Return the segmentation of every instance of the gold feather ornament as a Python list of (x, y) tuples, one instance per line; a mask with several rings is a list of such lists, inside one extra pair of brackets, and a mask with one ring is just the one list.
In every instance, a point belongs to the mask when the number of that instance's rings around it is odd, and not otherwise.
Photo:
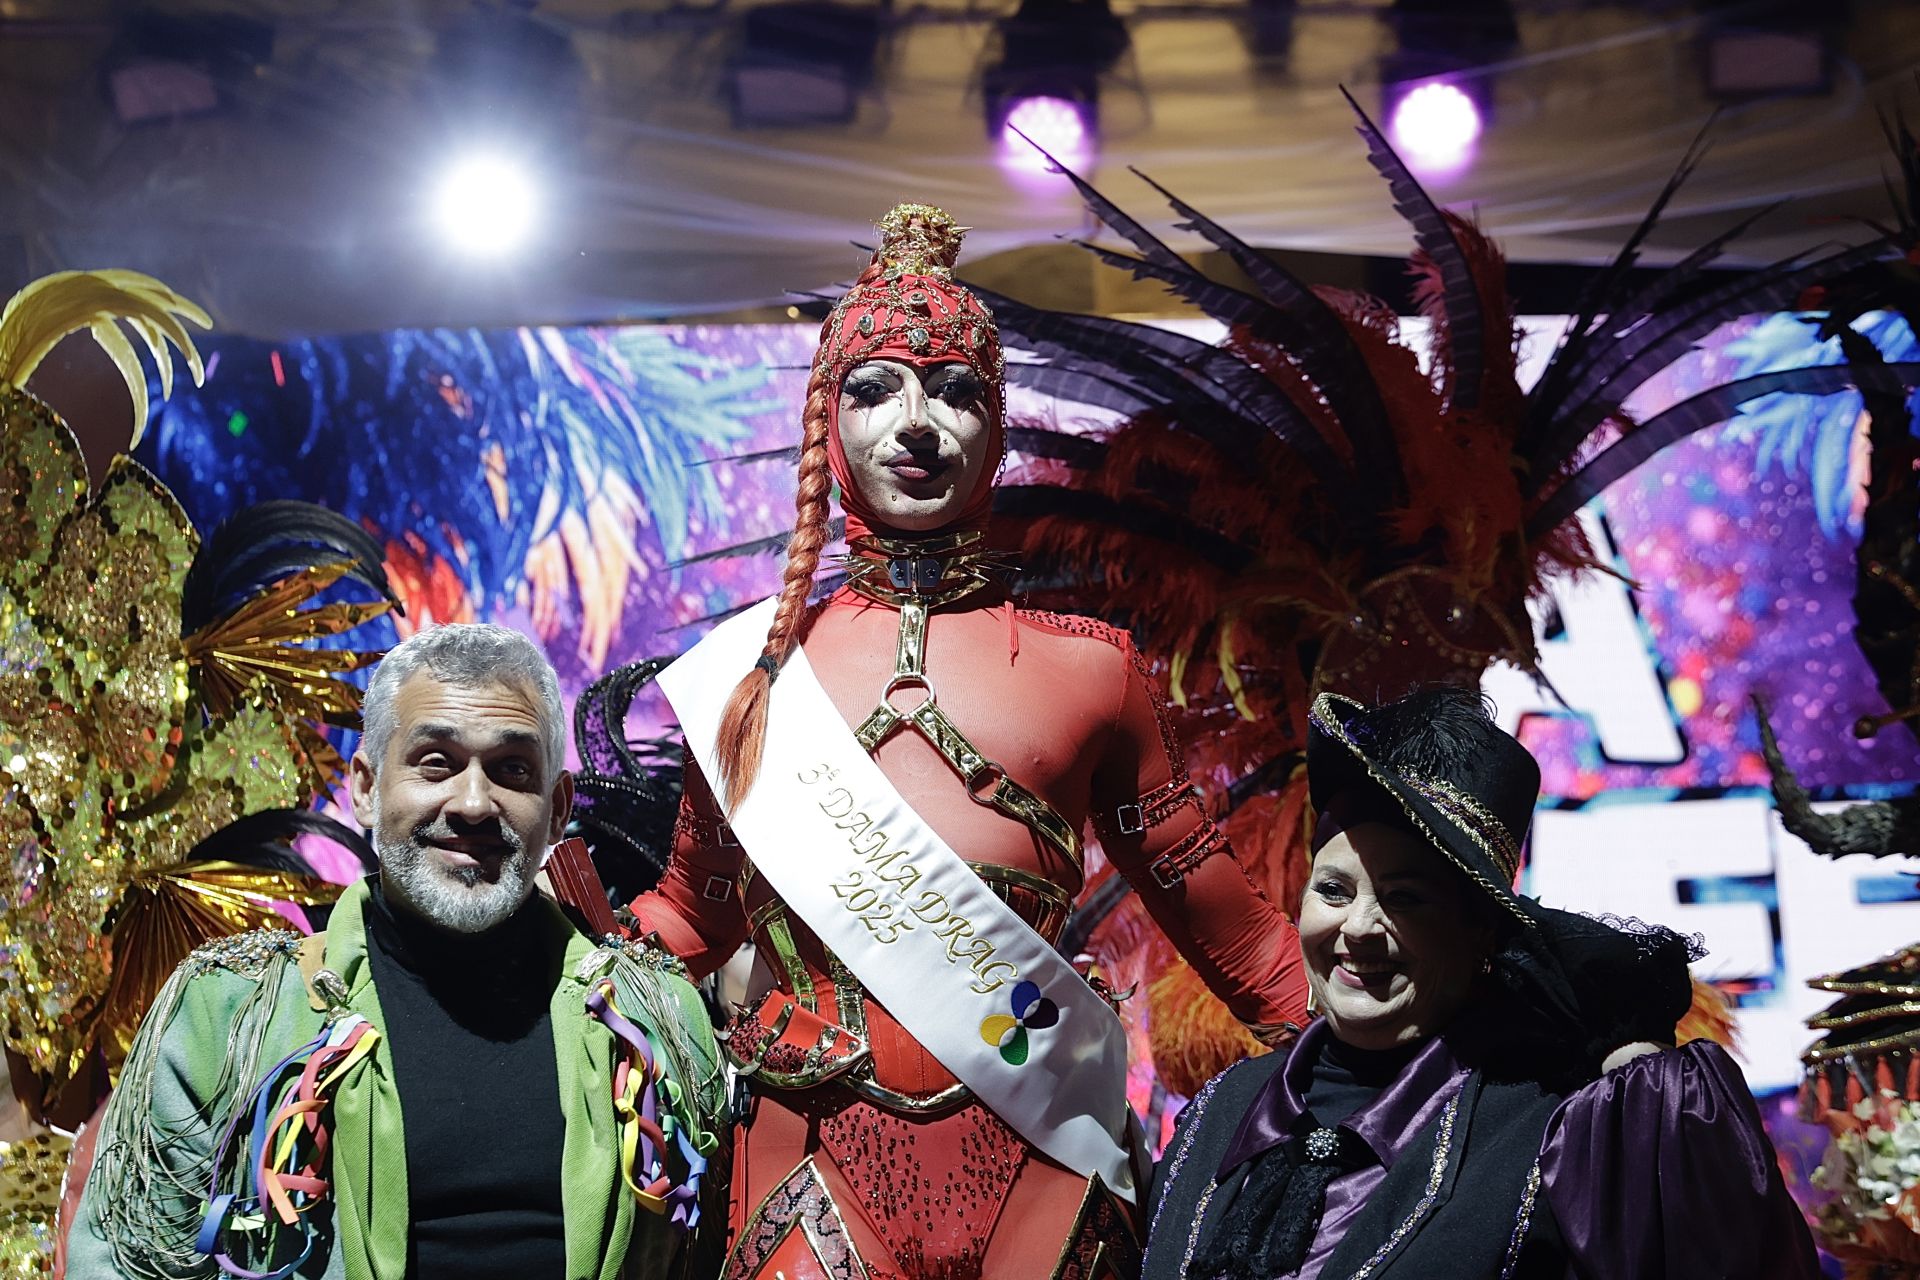
[(68, 271), (47, 276), (19, 290), (0, 313), (0, 413), (12, 413), (11, 400), (54, 346), (65, 337), (86, 328), (122, 374), (133, 402), (133, 432), (127, 450), (137, 445), (145, 429), (149, 408), (146, 376), (135, 349), (120, 326), (122, 322), (142, 339), (155, 363), (164, 399), (171, 395), (173, 367), (169, 343), (185, 357), (196, 387), (202, 383), (205, 368), (182, 318), (204, 329), (212, 323), (204, 310), (155, 279), (136, 272), (112, 269), (92, 272)]

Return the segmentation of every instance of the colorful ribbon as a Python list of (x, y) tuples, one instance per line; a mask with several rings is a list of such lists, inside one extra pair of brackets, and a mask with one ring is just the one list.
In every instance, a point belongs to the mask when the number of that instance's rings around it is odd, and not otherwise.
[[(625, 1056), (614, 1066), (613, 1101), (621, 1135), (621, 1177), (640, 1205), (651, 1212), (669, 1215), (672, 1223), (690, 1230), (699, 1222), (698, 1190), (708, 1163), (704, 1153), (718, 1144), (713, 1135), (695, 1133), (672, 1113), (683, 1101), (682, 1087), (665, 1073), (649, 1037), (619, 1011), (612, 982), (603, 978), (585, 1000), (589, 1014), (604, 1024), (626, 1048)], [(676, 1148), (687, 1172), (677, 1184), (667, 1169), (666, 1151)], [(664, 1092), (666, 1109), (660, 1104)]]
[[(195, 1246), (200, 1255), (211, 1257), (223, 1272), (240, 1280), (286, 1280), (312, 1253), (315, 1233), (303, 1216), (323, 1200), (329, 1186), (324, 1175), (331, 1136), (323, 1118), (332, 1091), (342, 1078), (370, 1056), (380, 1034), (363, 1017), (350, 1013), (327, 1026), (268, 1071), (247, 1096), (223, 1135), (214, 1164), (215, 1174)], [(236, 1263), (222, 1241), (231, 1232), (268, 1232), (272, 1214), (284, 1226), (301, 1228), (302, 1247), (297, 1258), (272, 1271), (253, 1271)], [(252, 1114), (248, 1144), (252, 1194), (246, 1197), (219, 1190), (219, 1175), (244, 1117)]]

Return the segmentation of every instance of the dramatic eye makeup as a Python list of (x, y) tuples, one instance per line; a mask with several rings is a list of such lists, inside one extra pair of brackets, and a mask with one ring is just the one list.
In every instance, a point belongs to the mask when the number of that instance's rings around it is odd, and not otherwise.
[(1353, 886), (1348, 878), (1337, 874), (1323, 874), (1313, 879), (1313, 891), (1323, 899), (1332, 902), (1343, 902), (1352, 898)]
[(977, 402), (984, 393), (984, 382), (971, 370), (961, 365), (936, 374), (929, 388), (931, 394), (956, 407), (963, 407)]
[(899, 389), (898, 377), (892, 371), (879, 368), (857, 369), (846, 378), (842, 390), (843, 395), (864, 406), (872, 406), (882, 403)]

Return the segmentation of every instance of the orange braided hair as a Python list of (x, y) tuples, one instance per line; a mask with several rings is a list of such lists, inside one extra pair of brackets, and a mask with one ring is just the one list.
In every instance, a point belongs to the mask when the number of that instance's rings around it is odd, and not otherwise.
[[(825, 320), (807, 390), (799, 464), (795, 530), (788, 543), (779, 602), (760, 657), (734, 688), (722, 713), (716, 744), (719, 794), (729, 810), (752, 789), (763, 759), (771, 684), (798, 644), (815, 573), (829, 534), (829, 500), (834, 474), (833, 410), (843, 376), (862, 361), (883, 356), (920, 361), (935, 356), (964, 361), (989, 385), (995, 428), (999, 430), (1004, 396), (1004, 360), (990, 312), (970, 292), (952, 282), (951, 273), (965, 230), (938, 208), (901, 203), (876, 224), (883, 235), (872, 259)], [(843, 501), (858, 500), (843, 475)]]
[(810, 376), (804, 410), (794, 533), (788, 542), (779, 601), (759, 663), (738, 682), (723, 711), (716, 741), (722, 798), (729, 809), (753, 788), (763, 756), (768, 704), (774, 674), (782, 667), (796, 645), (822, 551), (829, 539), (831, 476), (828, 453), (829, 411), (837, 389), (829, 385), (829, 370), (817, 365)]

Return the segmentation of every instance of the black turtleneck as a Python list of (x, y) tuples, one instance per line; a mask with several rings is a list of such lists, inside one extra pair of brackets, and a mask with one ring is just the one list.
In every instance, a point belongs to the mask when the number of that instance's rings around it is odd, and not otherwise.
[(368, 952), (401, 1102), (411, 1222), (407, 1275), (413, 1280), (537, 1280), (565, 1275), (561, 1164), (564, 1134), (549, 1002), (563, 963), (562, 944), (531, 902), (502, 924), (477, 936), (449, 933), (387, 902), (375, 875), (366, 910)]
[(1303, 1099), (1307, 1108), (1321, 1125), (1337, 1125), (1374, 1100), (1406, 1068), (1425, 1042), (1379, 1051), (1362, 1050), (1346, 1044), (1330, 1034), (1326, 1039), (1313, 1069), (1312, 1077)]

